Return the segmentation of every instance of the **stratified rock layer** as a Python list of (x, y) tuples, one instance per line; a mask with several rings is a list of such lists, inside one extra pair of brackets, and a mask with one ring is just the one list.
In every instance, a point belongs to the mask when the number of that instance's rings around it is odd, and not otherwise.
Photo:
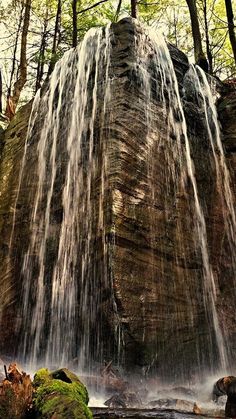
[[(107, 228), (106, 237), (110, 247), (110, 272), (117, 312), (115, 316), (105, 298), (101, 301), (102, 318), (104, 322), (102, 346), (106, 357), (115, 359), (119, 353), (120, 361), (128, 367), (143, 369), (147, 374), (151, 367), (161, 375), (180, 376), (199, 372), (204, 365), (214, 364), (207, 349), (212, 337), (207, 320), (203, 295), (204, 289), (200, 251), (196, 247), (193, 231), (194, 203), (192, 186), (188, 179), (177, 187), (170, 175), (168, 147), (166, 141), (167, 129), (163, 114), (163, 104), (159, 103), (153, 90), (149, 108), (156, 117), (155, 126), (150, 129), (147, 118), (144, 89), (135, 70), (139, 61), (136, 47), (143, 29), (128, 18), (112, 26), (113, 33), (110, 74), (111, 80), (111, 98), (108, 109), (110, 113), (109, 124), (104, 135), (106, 146), (108, 183), (106, 187)], [(0, 257), (1, 304), (2, 324), (0, 335), (0, 351), (10, 353), (16, 350), (19, 337), (19, 309), (22, 303), (20, 299), (22, 254), (26, 251), (29, 234), (28, 228), (30, 209), (30, 198), (34, 193), (34, 186), (30, 179), (17, 201), (14, 234), (11, 253), (9, 249), (20, 168), (23, 155), (30, 105), (26, 105), (12, 122), (5, 134), (0, 169), (0, 211), (2, 215)], [(188, 92), (185, 76), (189, 67), (187, 58), (171, 45), (170, 50), (177, 75), (187, 123), (192, 157), (194, 164), (200, 199), (206, 218), (210, 260), (217, 280), (217, 306), (221, 325), (228, 343), (228, 348), (232, 361), (235, 342), (234, 276), (230, 264), (229, 247), (224, 234), (224, 224), (221, 200), (217, 189), (214, 162), (207, 138), (207, 131), (202, 112), (199, 108), (195, 96)], [(232, 117), (235, 113), (235, 99), (231, 94), (230, 98), (225, 97), (220, 109), (227, 160), (233, 179), (236, 178), (235, 142), (236, 128)], [(28, 180), (33, 172), (37, 144), (30, 144), (32, 155), (25, 163)], [(147, 41), (142, 55), (149, 57), (152, 66), (152, 45)], [(59, 215), (54, 223), (55, 231), (59, 232), (60, 219)], [(180, 162), (176, 162), (176, 172), (181, 169)]]
[(18, 195), (19, 179), (21, 171), (21, 165), (23, 160), (24, 150), (28, 124), (32, 103), (30, 102), (19, 111), (1, 138), (1, 141), (3, 146), (0, 157), (0, 235), (1, 239), (0, 252), (0, 286), (1, 290), (0, 297), (1, 345), (1, 353), (13, 354), (17, 348), (16, 343), (16, 337), (18, 334), (17, 311), (20, 303), (21, 287), (22, 285), (20, 280), (21, 252), (24, 247), (27, 243), (27, 223), (25, 225), (24, 214), (29, 211), (25, 203), (26, 202), (25, 195), (22, 195), (18, 201), (16, 210), (19, 209), (20, 217), (15, 229), (19, 228), (16, 240), (16, 245), (12, 250), (12, 254), (10, 254), (9, 246), (13, 235), (13, 224), (16, 200)]
[[(234, 360), (235, 355), (236, 329), (235, 304), (235, 273), (232, 269), (229, 246), (220, 246), (220, 240), (224, 235), (223, 223), (221, 223), (216, 230), (211, 223), (212, 236), (214, 239), (211, 244), (212, 252), (215, 256), (214, 263), (219, 272), (219, 280), (220, 294), (219, 303), (223, 319), (222, 322), (226, 330), (227, 337), (230, 354)], [(230, 86), (223, 92), (218, 104), (218, 112), (219, 118), (222, 128), (222, 140), (225, 151), (226, 160), (231, 176), (231, 189), (235, 200), (236, 194), (236, 87), (234, 82), (234, 85)], [(217, 214), (217, 208), (215, 205), (215, 211)]]

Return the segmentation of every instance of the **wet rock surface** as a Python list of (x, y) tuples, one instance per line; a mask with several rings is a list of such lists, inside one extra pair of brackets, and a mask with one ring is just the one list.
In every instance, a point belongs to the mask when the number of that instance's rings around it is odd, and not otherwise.
[[(203, 304), (204, 282), (201, 256), (196, 249), (193, 232), (193, 212), (194, 200), (191, 184), (176, 191), (176, 186), (170, 177), (168, 170), (171, 165), (171, 153), (166, 138), (166, 126), (162, 114), (162, 105), (152, 97), (150, 106), (156, 114), (156, 125), (148, 129), (145, 113), (145, 100), (142, 89), (129, 72), (128, 63), (125, 72), (116, 69), (116, 60), (121, 57), (127, 63), (126, 53), (131, 61), (136, 61), (132, 37), (129, 28), (130, 22), (125, 20), (115, 28), (114, 57), (112, 64), (115, 77), (113, 91), (111, 131), (112, 134), (110, 152), (112, 168), (111, 176), (113, 193), (112, 200), (112, 216), (115, 235), (115, 245), (113, 251), (113, 281), (124, 345), (123, 356), (129, 366), (136, 368), (148, 375), (153, 368), (159, 375), (180, 377), (181, 372), (188, 377), (189, 371), (185, 366), (190, 365), (192, 371), (198, 373), (198, 353), (201, 357), (200, 364), (211, 365), (211, 356), (206, 350), (211, 339)], [(230, 267), (229, 247), (225, 240), (223, 213), (220, 194), (217, 190), (214, 162), (209, 143), (207, 129), (202, 110), (196, 96), (185, 98), (180, 86), (180, 92), (183, 96), (183, 105), (187, 123), (192, 159), (194, 163), (200, 201), (205, 214), (207, 229), (210, 262), (220, 284), (217, 292), (220, 321), (227, 336), (227, 325), (228, 307), (234, 302), (229, 300), (229, 288), (233, 286), (233, 272)], [(188, 66), (186, 57), (179, 53), (177, 62), (175, 49), (173, 59), (179, 82), (183, 84)], [(144, 54), (149, 55), (151, 48), (147, 41)], [(236, 327), (231, 315), (231, 331)], [(139, 42), (138, 28), (135, 41)], [(158, 138), (157, 142), (152, 142), (152, 138)]]
[[(104, 323), (103, 348), (109, 359), (117, 355), (117, 342), (114, 336), (119, 327), (122, 338), (121, 358), (126, 367), (147, 375), (153, 370), (172, 379), (184, 375), (188, 377), (190, 364), (193, 372), (199, 373), (199, 363), (209, 365), (209, 354), (204, 350), (211, 338), (208, 333), (203, 297), (202, 260), (196, 249), (193, 234), (193, 192), (191, 186), (177, 190), (169, 175), (169, 156), (166, 149), (166, 122), (163, 118), (163, 107), (154, 95), (151, 99), (150, 108), (156, 116), (156, 126), (150, 130), (147, 126), (146, 108), (143, 87), (133, 69), (137, 64), (136, 47), (143, 29), (134, 26), (132, 20), (124, 19), (112, 27), (114, 32), (111, 62), (111, 102), (109, 106), (110, 124), (103, 136), (107, 143), (108, 178), (106, 207), (108, 220), (106, 237), (111, 249), (111, 275), (117, 312), (115, 317), (109, 301), (111, 293), (104, 289), (100, 310)], [(16, 326), (19, 316), (22, 256), (26, 249), (29, 237), (29, 223), (30, 205), (35, 188), (30, 178), (35, 169), (36, 144), (30, 144), (32, 152), (26, 163), (27, 185), (23, 186), (23, 193), (17, 204), (15, 230), (11, 253), (9, 249), (16, 197), (30, 108), (30, 103), (18, 113), (5, 133), (0, 165), (0, 212), (1, 216), (0, 233), (0, 283), (2, 292), (0, 298), (2, 325), (0, 335), (0, 351), (11, 354), (18, 349), (19, 330)], [(209, 151), (206, 127), (196, 99), (191, 93), (185, 95), (181, 90), (191, 147), (191, 154), (194, 162), (198, 187), (207, 222), (207, 232), (211, 263), (218, 279), (217, 304), (225, 335), (229, 342), (229, 351), (234, 360), (233, 348), (236, 342), (236, 327), (233, 276), (229, 254), (229, 246), (225, 239), (222, 206), (216, 184), (214, 163)], [(219, 108), (227, 159), (233, 177), (236, 181), (235, 96), (225, 96)], [(170, 45), (170, 50), (181, 89), (188, 69), (188, 61), (185, 55)], [(61, 190), (58, 184), (58, 196), (54, 198), (55, 211), (51, 236), (57, 236), (62, 216), (59, 201)], [(56, 245), (53, 239), (49, 244), (48, 264), (49, 278), (52, 271)], [(144, 53), (151, 57), (153, 53), (151, 46), (147, 41)], [(97, 411), (95, 417), (104, 417)], [(170, 412), (170, 417), (179, 417)], [(101, 257), (97, 248), (97, 258)], [(99, 266), (95, 259), (94, 266)]]
[(25, 215), (28, 211), (26, 204), (27, 191), (18, 203), (18, 208), (21, 214), (19, 222), (16, 226), (17, 234), (17, 239), (15, 245), (12, 249), (12, 256), (9, 249), (11, 238), (15, 205), (19, 183), (20, 170), (23, 158), (29, 118), (31, 110), (32, 101), (20, 109), (8, 128), (1, 136), (0, 171), (0, 270), (0, 285), (1, 289), (0, 300), (0, 320), (1, 324), (0, 341), (0, 351), (4, 356), (9, 355), (14, 356), (16, 340), (18, 335), (16, 323), (17, 323), (17, 311), (20, 303), (21, 283), (20, 279), (21, 253), (20, 248), (26, 246), (28, 225), (25, 222)]
[[(200, 418), (225, 418), (224, 409), (226, 400), (223, 398), (219, 399), (217, 404), (210, 401), (210, 397), (205, 388), (204, 397), (201, 391), (199, 392), (200, 388), (191, 389), (186, 387), (182, 387), (177, 390), (173, 387), (156, 389), (157, 398), (155, 399), (154, 395), (155, 391), (148, 392), (140, 398), (135, 400), (134, 405), (129, 404), (129, 393), (131, 396), (133, 389), (131, 384), (125, 394), (114, 394), (108, 401), (104, 403), (106, 407), (91, 407), (95, 419), (96, 418), (145, 418), (188, 419), (196, 417)], [(139, 386), (139, 391), (133, 392), (137, 395), (141, 395), (142, 391)], [(179, 392), (179, 399), (173, 396)], [(161, 396), (165, 394), (165, 398)], [(186, 394), (186, 400), (184, 397)]]
[(201, 419), (206, 418), (213, 418), (211, 419), (220, 418), (224, 418), (224, 414), (221, 412), (215, 412), (209, 411), (205, 414), (192, 414), (190, 413), (167, 410), (149, 409), (111, 409), (97, 408), (93, 408), (92, 410), (94, 418), (99, 419), (107, 418), (112, 419), (121, 419), (119, 418), (133, 419), (131, 418), (140, 419), (152, 418), (159, 419), (192, 419), (197, 418)]
[(111, 397), (107, 400), (106, 400), (104, 404), (109, 407), (115, 408), (119, 407), (123, 408), (128, 407), (141, 407), (143, 404), (141, 398), (138, 393), (127, 391), (126, 393), (122, 393), (116, 394)]
[[(126, 391), (122, 392), (117, 391), (109, 392), (106, 388), (98, 387), (89, 387), (90, 394), (92, 395), (91, 402), (91, 409), (95, 418), (131, 418), (135, 417), (140, 418), (184, 418), (186, 419), (195, 417), (204, 418), (220, 418), (226, 417), (224, 413), (226, 401), (226, 397), (220, 397), (217, 402), (213, 402), (212, 397), (212, 392), (214, 381), (206, 377), (205, 382), (199, 383), (192, 387), (183, 385), (178, 387), (170, 386), (165, 387), (157, 383), (155, 384), (151, 381), (143, 382), (136, 380), (132, 380), (127, 383)], [(104, 395), (110, 394), (109, 398)]]

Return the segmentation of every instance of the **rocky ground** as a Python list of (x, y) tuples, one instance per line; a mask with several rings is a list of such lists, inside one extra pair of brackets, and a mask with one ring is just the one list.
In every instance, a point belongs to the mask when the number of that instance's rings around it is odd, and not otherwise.
[(3, 362), (0, 366), (0, 419), (33, 419), (37, 418), (60, 419), (66, 418), (89, 419), (93, 417), (98, 419), (107, 418), (137, 418), (191, 419), (195, 417), (202, 418), (219, 418), (224, 417), (224, 408), (225, 400), (220, 400), (218, 404), (214, 404), (210, 399), (212, 385), (206, 386), (199, 391), (199, 387), (179, 386), (169, 386), (165, 388), (156, 381), (142, 381), (140, 377), (127, 381), (112, 368), (111, 363), (101, 370), (100, 376), (78, 376), (65, 368), (51, 372), (47, 369), (39, 369), (32, 379), (30, 375), (22, 371), (22, 368), (15, 363), (11, 363), (7, 369)]
[[(162, 410), (152, 409), (154, 410), (146, 409), (115, 409), (117, 410), (105, 409), (100, 408), (98, 409), (92, 409), (93, 417), (97, 419), (103, 419), (107, 418), (112, 419), (118, 419), (122, 418), (129, 419), (144, 419), (148, 418), (163, 419), (196, 419), (196, 415), (194, 414), (172, 410)], [(215, 419), (224, 417), (223, 414), (212, 415), (213, 411), (211, 415), (211, 413), (204, 415), (198, 415), (198, 419), (209, 418)]]

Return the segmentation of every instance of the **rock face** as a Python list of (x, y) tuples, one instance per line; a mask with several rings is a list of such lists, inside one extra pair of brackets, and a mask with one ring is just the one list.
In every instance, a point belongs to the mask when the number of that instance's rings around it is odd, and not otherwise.
[[(18, 245), (14, 247), (14, 255), (10, 255), (9, 248), (9, 244), (11, 239), (15, 204), (18, 191), (20, 172), (23, 157), (28, 124), (32, 103), (30, 102), (19, 111), (7, 130), (1, 138), (0, 191), (0, 234), (1, 238), (0, 253), (0, 285), (1, 289), (0, 302), (1, 336), (1, 352), (13, 354), (12, 348), (15, 347), (17, 327), (17, 307), (19, 307), (19, 301), (21, 290), (21, 284), (19, 280), (21, 257), (20, 258), (22, 244), (26, 242), (27, 238), (26, 232), (27, 226), (23, 219), (23, 212), (21, 212), (22, 218), (18, 225), (21, 231), (17, 236)], [(25, 205), (25, 194), (17, 205), (22, 209)], [(24, 211), (29, 211), (26, 207)]]
[[(221, 238), (223, 234), (222, 227), (215, 230), (215, 242), (212, 242), (212, 253), (214, 252), (215, 256), (214, 261), (219, 271), (220, 288), (221, 292), (219, 302), (223, 319), (223, 323), (226, 327), (230, 353), (233, 355), (236, 336), (235, 330), (235, 316), (234, 312), (235, 308), (234, 300), (235, 286), (235, 274), (231, 268), (231, 262), (228, 250), (228, 246), (222, 247), (222, 251), (215, 244), (219, 239), (220, 236), (217, 236), (217, 232), (221, 230)], [(227, 92), (223, 92), (218, 104), (218, 111), (219, 117), (222, 127), (222, 139), (225, 150), (225, 154), (231, 177), (231, 187), (234, 198), (236, 195), (236, 136), (236, 95), (235, 86), (233, 87), (229, 88)], [(213, 232), (214, 225), (213, 224), (212, 230)]]
[[(199, 246), (196, 242), (195, 220), (196, 214), (193, 186), (189, 174), (181, 175), (182, 169), (186, 162), (184, 151), (178, 150), (176, 135), (173, 131), (173, 122), (166, 118), (165, 109), (171, 99), (166, 88), (161, 92), (158, 84), (163, 77), (156, 73), (156, 54), (149, 40), (140, 47), (144, 30), (130, 19), (124, 19), (113, 26), (112, 49), (109, 73), (111, 80), (111, 93), (108, 106), (109, 124), (103, 132), (103, 142), (106, 146), (107, 181), (105, 187), (105, 206), (106, 222), (105, 241), (109, 249), (109, 278), (105, 281), (97, 260), (101, 257), (99, 240), (92, 261), (98, 280), (97, 286), (102, 289), (98, 312), (102, 323), (99, 342), (103, 356), (112, 359), (118, 358), (128, 368), (141, 370), (147, 373), (152, 370), (163, 376), (182, 377), (198, 373), (205, 367), (213, 370), (218, 361), (219, 354), (214, 349), (216, 340), (206, 307), (203, 260)], [(5, 134), (0, 169), (0, 211), (3, 216), (1, 226), (0, 267), (2, 323), (0, 334), (0, 350), (5, 353), (17, 350), (17, 341), (24, 326), (21, 322), (21, 268), (29, 239), (29, 225), (35, 186), (32, 175), (35, 171), (37, 144), (32, 141), (29, 145), (32, 151), (27, 155), (26, 164), (27, 175), (18, 198), (14, 217), (14, 210), (30, 105), (26, 106), (12, 122)], [(227, 350), (232, 363), (234, 359), (233, 350), (236, 341), (235, 331), (234, 276), (232, 265), (232, 250), (225, 236), (224, 210), (216, 179), (216, 172), (203, 110), (188, 78), (189, 65), (186, 56), (170, 45), (170, 51), (177, 77), (187, 125), (191, 156), (194, 164), (199, 199), (206, 221), (209, 258), (216, 284), (216, 306), (219, 322), (228, 343)], [(235, 143), (236, 128), (233, 121), (235, 110), (235, 95), (223, 97), (219, 110), (222, 122), (227, 164), (234, 180), (236, 176)], [(61, 191), (59, 184), (55, 206), (52, 236), (58, 236), (62, 216), (60, 203)], [(53, 241), (49, 250), (49, 279), (53, 266), (57, 245)], [(147, 93), (144, 81), (147, 61), (152, 82), (147, 103)], [(181, 123), (182, 115), (177, 109), (173, 117), (176, 123)], [(180, 139), (181, 149), (185, 149), (183, 135)], [(89, 333), (96, 334), (96, 323)], [(12, 222), (15, 216), (14, 232), (12, 236)], [(95, 186), (93, 198), (99, 196)], [(96, 146), (101, 154), (101, 143)], [(107, 290), (107, 284), (112, 284), (112, 289)], [(98, 161), (103, 161), (98, 153)]]

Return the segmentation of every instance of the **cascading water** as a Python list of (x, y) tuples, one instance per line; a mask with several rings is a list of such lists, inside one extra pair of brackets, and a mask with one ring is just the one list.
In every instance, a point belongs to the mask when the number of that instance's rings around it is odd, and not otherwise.
[[(212, 91), (204, 71), (199, 67), (192, 66), (190, 70), (192, 79), (195, 84), (196, 91), (202, 100), (208, 136), (214, 159), (216, 170), (217, 184), (222, 202), (223, 211), (226, 235), (231, 249), (232, 265), (233, 272), (236, 272), (236, 218), (234, 206), (234, 201), (231, 189), (231, 181), (229, 171), (227, 166), (221, 138), (220, 128), (217, 115), (217, 111), (214, 102)], [(214, 91), (214, 86), (211, 87)], [(201, 106), (200, 102), (198, 106)]]
[[(112, 77), (117, 78), (112, 74), (113, 35), (112, 28), (90, 30), (76, 50), (70, 50), (56, 65), (48, 84), (35, 99), (20, 179), (19, 197), (23, 183), (30, 181), (34, 186), (34, 195), (31, 202), (30, 239), (22, 267), (23, 287), (23, 305), (21, 327), (23, 338), (19, 353), (31, 365), (67, 365), (73, 360), (81, 368), (91, 369), (93, 359), (101, 362), (105, 359), (104, 347), (118, 359), (122, 354), (123, 332), (117, 306), (117, 284), (113, 285), (113, 259), (116, 243), (116, 225), (113, 218), (112, 164), (110, 160), (113, 134), (109, 134), (110, 127), (114, 121), (110, 103), (115, 91)], [(192, 197), (188, 207), (192, 225), (195, 255), (200, 267), (195, 279), (196, 287), (201, 288), (203, 319), (206, 324), (206, 331), (204, 355), (198, 341), (198, 329), (194, 336), (195, 344), (194, 355), (198, 360), (199, 371), (206, 367), (211, 370), (226, 369), (228, 365), (226, 348), (217, 313), (217, 282), (210, 263), (205, 215), (199, 193), (183, 106), (175, 71), (167, 45), (162, 36), (149, 30), (139, 29), (135, 25), (134, 40), (135, 60), (130, 66), (134, 77), (142, 87), (142, 95), (136, 100), (142, 103), (146, 136), (141, 144), (142, 154), (140, 159), (147, 163), (147, 180), (149, 193), (148, 210), (151, 255), (150, 264), (155, 266), (156, 222), (152, 209), (159, 206), (164, 213), (163, 228), (176, 217), (179, 196)], [(235, 218), (228, 171), (225, 164), (218, 123), (211, 92), (205, 76), (202, 70), (191, 68), (191, 77), (203, 102), (205, 122), (211, 147), (210, 151), (215, 161), (218, 186), (222, 194), (228, 240), (232, 243), (232, 254), (235, 255)], [(196, 293), (189, 284), (191, 272), (182, 276), (188, 253), (184, 237), (184, 222), (177, 217), (176, 229), (173, 233), (174, 247), (171, 274), (183, 290), (183, 299), (187, 301), (189, 329), (195, 330), (196, 308), (193, 302)], [(166, 329), (171, 328), (172, 335), (183, 341), (181, 327), (183, 316), (178, 299), (172, 303), (177, 320), (169, 323), (170, 314), (166, 311), (170, 288), (175, 291), (175, 282), (165, 283), (166, 268), (164, 263), (157, 279), (153, 268), (152, 280), (156, 281), (155, 295), (151, 297), (156, 309), (162, 304), (163, 309), (161, 321)], [(156, 155), (163, 155), (164, 196), (157, 195), (154, 179)], [(166, 357), (167, 340), (158, 341), (162, 330), (156, 328), (156, 344), (151, 362), (155, 363), (160, 352)], [(145, 310), (145, 296), (141, 295), (142, 311), (142, 339), (144, 343), (149, 339)], [(28, 152), (34, 146), (36, 150), (33, 173), (27, 173)], [(114, 330), (106, 331), (109, 317), (113, 317)], [(136, 204), (143, 197), (140, 191), (133, 207), (135, 219)], [(167, 355), (175, 363), (175, 353)], [(152, 52), (148, 55), (146, 49), (148, 43)], [(120, 149), (114, 156), (120, 159)], [(159, 295), (163, 296), (163, 301), (158, 301)], [(111, 331), (111, 342), (107, 342)], [(210, 116), (206, 108), (210, 106)], [(13, 226), (11, 242), (14, 234)]]
[[(96, 352), (100, 340), (99, 306), (100, 302), (99, 284), (104, 280), (106, 289), (109, 265), (107, 245), (105, 241), (106, 227), (106, 209), (104, 205), (104, 191), (106, 187), (106, 159), (102, 150), (99, 162), (98, 149), (105, 150), (106, 144), (100, 142), (98, 135), (102, 136), (107, 124), (106, 107), (109, 97), (109, 84), (110, 34), (109, 26), (104, 30), (90, 30), (76, 51), (70, 50), (56, 65), (46, 91), (36, 109), (42, 120), (37, 148), (38, 159), (37, 176), (37, 185), (32, 212), (30, 241), (23, 265), (24, 291), (23, 322), (28, 331), (24, 336), (23, 355), (33, 366), (42, 360), (49, 365), (53, 363), (63, 365), (74, 359), (79, 359), (81, 368), (89, 360), (91, 347)], [(55, 259), (49, 270), (47, 264), (50, 247), (54, 247)], [(54, 224), (57, 216), (61, 217), (60, 232), (56, 232)], [(62, 215), (57, 215), (57, 200), (62, 202)], [(96, 269), (96, 255), (100, 260), (100, 277)], [(96, 207), (95, 199), (98, 195), (100, 201)], [(32, 141), (29, 134), (27, 145)], [(97, 127), (99, 117), (100, 135)], [(101, 84), (101, 73), (104, 80)], [(34, 126), (28, 131), (32, 133)], [(36, 255), (36, 264), (33, 255)]]
[[(236, 265), (236, 218), (234, 206), (234, 200), (232, 192), (230, 174), (228, 169), (221, 139), (221, 130), (218, 119), (217, 112), (212, 92), (214, 92), (215, 88), (213, 82), (211, 88), (207, 77), (203, 70), (197, 66), (191, 66), (188, 74), (194, 87), (194, 90), (197, 98), (199, 109), (202, 112), (207, 130), (207, 136), (215, 167), (216, 181), (216, 188), (220, 197), (226, 239), (230, 250), (230, 268), (235, 279)], [(226, 361), (222, 366), (225, 371), (227, 364), (227, 354), (229, 350), (228, 346), (225, 341), (225, 359)], [(215, 273), (215, 283), (218, 284), (218, 280), (217, 273)], [(217, 300), (217, 289), (214, 294), (216, 303)]]
[[(160, 84), (157, 87), (156, 94), (163, 105), (163, 116), (166, 120), (167, 128), (166, 142), (165, 147), (168, 154), (167, 185), (172, 180), (174, 184), (175, 195), (178, 191), (179, 183), (185, 184), (187, 176), (190, 180), (193, 192), (194, 204), (193, 214), (195, 226), (195, 233), (196, 248), (200, 247), (202, 260), (203, 280), (204, 291), (203, 291), (205, 310), (208, 323), (208, 331), (210, 339), (208, 346), (209, 354), (210, 368), (213, 372), (216, 367), (215, 360), (215, 354), (217, 351), (218, 363), (218, 368), (225, 371), (228, 366), (226, 348), (217, 313), (216, 304), (217, 293), (215, 280), (209, 260), (206, 225), (204, 214), (199, 198), (194, 165), (190, 152), (190, 148), (185, 117), (181, 101), (177, 79), (171, 57), (166, 43), (161, 35), (148, 30), (147, 35), (151, 40), (155, 54), (155, 67), (158, 74), (152, 74), (150, 71), (148, 58), (145, 63), (146, 68), (141, 73), (144, 79), (143, 86), (147, 86), (147, 98), (151, 97), (153, 85), (152, 77), (160, 80)], [(215, 127), (217, 144), (220, 145), (219, 134), (219, 127), (217, 123), (216, 112), (213, 106), (213, 101), (209, 86), (207, 91), (214, 117), (213, 120)], [(229, 192), (228, 177), (225, 170), (225, 181), (223, 187), (222, 193), (226, 192), (226, 196), (229, 196)], [(147, 118), (147, 123), (151, 128), (155, 123), (155, 117), (150, 112)], [(206, 114), (206, 121), (208, 129), (209, 137), (213, 142), (209, 126), (209, 122)], [(227, 199), (231, 210), (230, 214), (233, 214), (231, 199)], [(221, 145), (221, 154), (223, 157), (223, 151)], [(175, 144), (173, 141), (173, 136), (175, 139)], [(213, 329), (213, 338), (211, 337)], [(158, 140), (154, 137), (154, 141)]]

